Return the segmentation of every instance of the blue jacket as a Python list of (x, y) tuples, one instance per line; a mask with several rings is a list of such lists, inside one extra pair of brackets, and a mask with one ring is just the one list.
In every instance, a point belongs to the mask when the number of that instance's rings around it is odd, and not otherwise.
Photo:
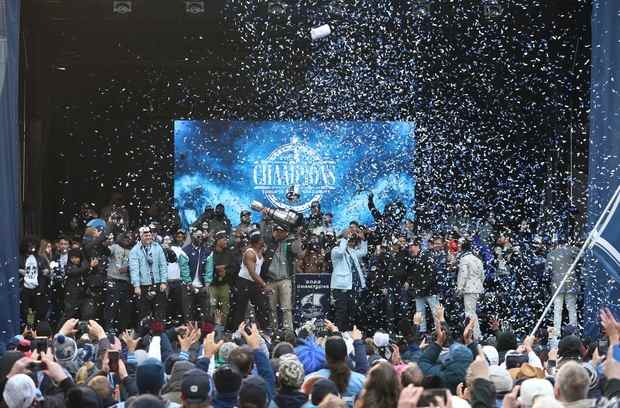
[(135, 287), (154, 284), (167, 283), (167, 270), (168, 272), (167, 261), (163, 249), (158, 243), (154, 242), (151, 245), (151, 251), (153, 263), (150, 268), (147, 261), (145, 252), (141, 242), (138, 242), (132, 249), (129, 254), (129, 268), (131, 284)]
[(353, 278), (352, 276), (353, 268), (351, 263), (355, 264), (361, 283), (362, 288), (366, 288), (365, 278), (362, 266), (362, 258), (366, 256), (368, 252), (368, 246), (366, 241), (362, 241), (358, 247), (354, 248), (349, 248), (347, 239), (342, 238), (338, 246), (332, 249), (331, 256), (333, 267), (333, 271), (331, 277), (331, 289), (348, 290), (352, 289)]

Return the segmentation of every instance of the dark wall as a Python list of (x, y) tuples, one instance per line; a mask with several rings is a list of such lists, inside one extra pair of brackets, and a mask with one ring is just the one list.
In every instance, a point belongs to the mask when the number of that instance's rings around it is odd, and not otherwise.
[[(53, 236), (82, 201), (93, 201), (103, 206), (113, 190), (127, 194), (137, 217), (141, 208), (169, 200), (172, 182), (172, 120), (182, 118), (223, 119), (414, 120), (418, 125), (416, 163), (418, 171), (417, 210), (423, 222), (461, 212), (485, 217), (491, 209), (509, 224), (525, 217), (539, 224), (582, 212), (585, 171), (590, 42), (590, 4), (583, 1), (532, 2), (511, 0), (497, 17), (487, 17), (481, 1), (431, 2), (428, 15), (418, 1), (313, 1), (298, 7), (291, 2), (282, 18), (269, 14), (265, 2), (236, 1), (214, 4), (205, 17), (186, 16), (175, 2), (166, 2), (168, 9), (152, 9), (144, 2), (128, 17), (114, 17), (103, 2), (90, 2), (87, 9), (77, 3), (40, 2), (24, 6), (24, 78), (26, 149), (28, 182), (25, 206), (26, 230)], [(324, 22), (332, 23), (334, 33), (326, 39), (311, 43), (308, 28)], [(576, 187), (570, 203), (570, 179)]]

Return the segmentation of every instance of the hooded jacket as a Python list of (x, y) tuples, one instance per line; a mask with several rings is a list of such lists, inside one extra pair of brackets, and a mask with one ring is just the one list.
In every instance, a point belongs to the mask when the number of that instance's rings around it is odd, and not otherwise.
[(451, 346), (447, 358), (442, 362), (438, 362), (442, 347), (433, 341), (422, 354), (419, 361), (419, 365), (425, 376), (438, 376), (442, 381), (445, 387), (449, 389), (454, 394), (456, 394), (456, 388), (459, 383), (464, 382), (467, 370), (473, 359), (473, 353), (469, 348), (461, 344), (456, 343)]
[(153, 285), (167, 283), (167, 272), (168, 270), (166, 258), (162, 247), (156, 242), (151, 242), (151, 248), (152, 266), (148, 262), (144, 247), (140, 241), (131, 250), (129, 256), (129, 267), (131, 283), (134, 287)]
[(293, 408), (299, 408), (308, 402), (308, 396), (302, 392), (297, 389), (292, 389), (288, 387), (281, 387), (279, 391), (275, 396), (274, 401), (278, 407)]

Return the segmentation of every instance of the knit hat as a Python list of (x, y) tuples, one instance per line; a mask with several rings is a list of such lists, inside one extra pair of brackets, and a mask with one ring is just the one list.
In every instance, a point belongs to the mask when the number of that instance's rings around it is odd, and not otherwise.
[(188, 371), (183, 377), (181, 387), (182, 400), (190, 404), (202, 404), (209, 401), (210, 383), (209, 375), (203, 370), (194, 368)]
[(180, 391), (182, 382), (185, 374), (196, 367), (194, 364), (189, 361), (183, 360), (177, 360), (173, 365), (171, 371), (170, 377), (167, 383), (163, 386), (161, 390), (161, 394)]
[(65, 366), (74, 361), (77, 355), (77, 344), (73, 338), (69, 337), (59, 334), (53, 339), (52, 346), (56, 360), (62, 365)]
[(233, 366), (227, 364), (217, 368), (213, 375), (213, 380), (217, 393), (223, 396), (237, 394), (240, 388), (242, 380), (242, 377), (239, 371)]
[(146, 359), (142, 364), (138, 365), (136, 372), (136, 383), (140, 394), (146, 394), (146, 393), (158, 395), (164, 383), (164, 368), (161, 362), (157, 359), (152, 357)]
[(346, 360), (347, 354), (347, 346), (344, 340), (340, 337), (331, 337), (326, 340), (325, 345), (325, 351), (326, 357), (332, 360), (337, 361), (342, 361)]
[(554, 389), (552, 385), (548, 380), (544, 379), (528, 379), (521, 384), (519, 401), (526, 407), (531, 407), (537, 397), (545, 396), (554, 397)]
[(510, 392), (513, 388), (513, 379), (508, 371), (504, 368), (500, 366), (496, 365), (491, 365), (489, 368), (489, 379), (495, 386), (497, 392), (500, 393)]
[(292, 388), (299, 388), (303, 384), (304, 378), (304, 367), (302, 364), (294, 354), (286, 354), (280, 358), (280, 362), (278, 372), (279, 380), (281, 385)]
[(43, 399), (33, 380), (27, 374), (17, 374), (10, 378), (5, 385), (3, 393), (3, 398), (8, 408), (26, 408), (31, 406), (35, 400), (40, 401)]
[(247, 404), (262, 408), (267, 406), (268, 398), (268, 391), (267, 384), (263, 378), (257, 375), (253, 375), (246, 378), (243, 382), (239, 391), (239, 405)]
[(218, 355), (219, 359), (223, 362), (228, 362), (229, 357), (232, 351), (240, 347), (236, 344), (232, 342), (227, 342), (222, 344), (218, 351)]
[(492, 346), (487, 345), (482, 347), (482, 350), (489, 363), (489, 365), (494, 366), (499, 365), (499, 354), (496, 348)]
[(335, 396), (339, 396), (339, 391), (337, 386), (332, 380), (328, 379), (321, 379), (316, 382), (312, 388), (311, 393), (311, 400), (312, 404), (318, 406), (329, 393)]
[(306, 375), (319, 370), (325, 366), (325, 350), (315, 342), (313, 337), (310, 337), (305, 340), (301, 341), (301, 344), (295, 347), (294, 351), (300, 361), (303, 364)]

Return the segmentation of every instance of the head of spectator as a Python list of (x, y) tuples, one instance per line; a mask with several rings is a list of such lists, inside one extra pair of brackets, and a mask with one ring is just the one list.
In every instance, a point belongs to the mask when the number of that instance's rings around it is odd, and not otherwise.
[(586, 399), (590, 382), (587, 371), (579, 364), (573, 361), (567, 361), (558, 371), (555, 380), (555, 385), (554, 389), (556, 399), (565, 404), (583, 400)]
[(254, 360), (253, 353), (246, 347), (240, 347), (231, 351), (229, 358), (229, 363), (235, 367), (241, 374), (243, 378), (249, 376), (251, 372), (254, 365)]
[(103, 404), (101, 399), (97, 393), (91, 388), (85, 385), (77, 385), (68, 390), (65, 395), (65, 406), (68, 408), (103, 408)]
[(8, 408), (22, 408), (31, 407), (37, 401), (42, 401), (43, 399), (33, 380), (27, 374), (18, 374), (11, 377), (4, 386), (3, 397), (5, 403)]
[(213, 375), (213, 381), (215, 389), (215, 398), (216, 402), (221, 401), (237, 401), (239, 391), (242, 381), (242, 376), (238, 369), (234, 366), (229, 364), (226, 364), (216, 369)]
[(402, 372), (400, 378), (402, 388), (409, 386), (407, 385), (421, 386), (424, 379), (424, 375), (422, 371), (419, 366), (415, 363), (410, 363)]
[(373, 367), (369, 372), (360, 398), (361, 403), (359, 407), (396, 407), (398, 403), (401, 387), (400, 381), (393, 365), (387, 362), (381, 362)]
[(167, 403), (163, 400), (154, 395), (146, 394), (139, 396), (130, 404), (131, 408), (167, 408)]
[(527, 379), (521, 384), (519, 401), (520, 401), (523, 408), (531, 408), (539, 397), (554, 397), (554, 388), (548, 380), (544, 379)]
[(210, 390), (210, 379), (207, 373), (199, 369), (194, 368), (185, 372), (180, 385), (181, 399), (183, 408), (208, 408), (210, 404), (209, 394)]
[(159, 393), (164, 384), (164, 368), (160, 360), (150, 357), (138, 365), (136, 372), (136, 384), (141, 395), (142, 394), (146, 394), (159, 395)]
[(581, 361), (582, 357), (582, 348), (583, 344), (580, 338), (574, 335), (568, 335), (561, 339), (558, 345), (558, 367), (561, 367), (561, 365), (568, 361)]
[(184, 230), (182, 229), (180, 229), (176, 231), (175, 236), (175, 246), (179, 246), (180, 247), (184, 245), (185, 243), (186, 238), (186, 234)]
[(88, 381), (88, 387), (92, 388), (106, 406), (113, 401), (113, 389), (111, 384), (106, 376), (101, 375), (97, 375)]
[(177, 360), (172, 366), (169, 379), (161, 390), (161, 395), (167, 400), (178, 403), (181, 403), (180, 398), (181, 389), (185, 374), (196, 367), (194, 364), (188, 361), (182, 360)]
[(341, 337), (334, 336), (327, 338), (325, 345), (326, 365), (330, 372), (330, 379), (336, 384), (340, 393), (344, 393), (347, 388), (351, 375), (351, 371), (346, 362), (347, 354), (347, 347), (345, 342)]
[(499, 355), (498, 351), (495, 347), (488, 345), (482, 346), (482, 350), (490, 366), (495, 366), (499, 365)]
[(240, 389), (238, 398), (239, 402), (239, 408), (266, 408), (268, 403), (268, 387), (266, 382), (261, 376), (253, 375), (245, 379), (242, 384)]
[(191, 234), (191, 242), (193, 246), (197, 247), (202, 245), (204, 236), (202, 229), (194, 229)]
[(326, 398), (329, 395), (340, 397), (340, 394), (338, 388), (334, 382), (328, 379), (322, 378), (315, 382), (311, 389), (310, 394), (310, 399), (311, 403), (315, 406), (319, 406)]

